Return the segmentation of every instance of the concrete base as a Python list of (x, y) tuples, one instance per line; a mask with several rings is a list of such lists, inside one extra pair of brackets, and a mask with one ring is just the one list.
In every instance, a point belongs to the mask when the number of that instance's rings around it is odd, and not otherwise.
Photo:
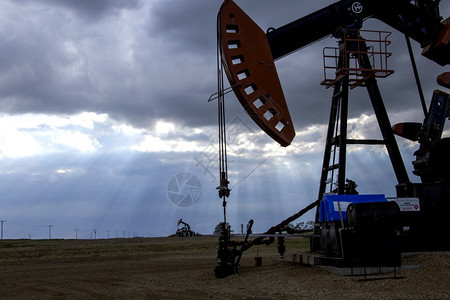
[(332, 258), (313, 253), (301, 252), (297, 252), (295, 253), (289, 253), (285, 254), (285, 261), (287, 262), (311, 266), (318, 266), (323, 269), (331, 273), (342, 276), (350, 276), (373, 275), (384, 274), (402, 271), (402, 270), (414, 268), (418, 268), (420, 266), (412, 266), (390, 267), (349, 267), (344, 265), (343, 259), (339, 258)]
[(298, 252), (294, 253), (289, 253), (285, 254), (285, 261), (304, 265), (311, 265), (309, 266), (318, 265), (319, 263), (318, 257), (317, 255), (313, 255), (306, 253), (301, 252)]
[(355, 276), (374, 275), (385, 274), (400, 271), (401, 267), (365, 267), (367, 268), (361, 267), (342, 267), (342, 268), (330, 266), (320, 266), (320, 268), (329, 272), (336, 275), (345, 276)]
[(293, 253), (289, 253), (285, 255), (285, 261), (293, 263), (297, 263), (299, 264), (312, 266), (319, 265), (329, 265), (338, 266), (342, 264), (343, 263), (343, 259), (339, 258), (335, 258), (325, 257), (325, 256), (313, 253), (303, 252), (297, 252)]

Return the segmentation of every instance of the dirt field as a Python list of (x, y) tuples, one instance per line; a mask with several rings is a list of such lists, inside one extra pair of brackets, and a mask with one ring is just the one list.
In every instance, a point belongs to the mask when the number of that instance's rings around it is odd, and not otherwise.
[[(402, 265), (418, 267), (403, 270), (397, 273), (397, 279), (393, 279), (393, 274), (371, 277), (365, 281), (363, 277), (343, 277), (331, 274), (317, 267), (308, 267), (286, 263), (279, 259), (275, 245), (252, 248), (245, 253), (241, 263), (240, 273), (223, 279), (216, 279), (214, 273), (217, 237), (213, 236), (199, 236), (188, 238), (148, 238), (93, 240), (0, 240), (0, 297), (4, 299), (91, 298), (207, 299), (224, 299), (228, 298), (249, 299), (302, 299), (307, 297), (313, 299), (450, 299), (450, 253), (433, 253), (410, 255), (403, 258)], [(287, 239), (287, 252), (299, 250), (301, 239)], [(257, 267), (253, 264), (256, 251), (263, 257), (263, 266)]]

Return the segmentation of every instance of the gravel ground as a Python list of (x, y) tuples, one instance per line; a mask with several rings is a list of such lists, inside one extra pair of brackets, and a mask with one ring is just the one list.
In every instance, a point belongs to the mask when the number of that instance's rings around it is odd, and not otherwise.
[[(317, 299), (450, 299), (450, 252), (421, 253), (403, 256), (402, 266), (415, 266), (398, 271), (396, 278), (391, 274), (363, 277), (345, 277), (332, 274), (317, 267), (308, 267), (286, 263), (276, 254), (276, 245), (253, 248), (247, 251), (242, 258), (240, 273), (223, 279), (216, 279), (214, 273), (217, 237), (211, 236), (200, 236), (188, 238), (175, 237), (163, 238), (92, 240), (45, 240), (41, 241), (13, 240), (0, 241), (0, 284), (1, 298), (5, 299), (92, 298), (173, 299), (189, 298), (194, 299), (223, 299), (228, 298), (251, 299), (300, 299), (304, 298)], [(263, 265), (257, 268), (253, 262), (256, 255), (263, 257)], [(287, 240), (287, 252), (295, 250), (296, 243)]]

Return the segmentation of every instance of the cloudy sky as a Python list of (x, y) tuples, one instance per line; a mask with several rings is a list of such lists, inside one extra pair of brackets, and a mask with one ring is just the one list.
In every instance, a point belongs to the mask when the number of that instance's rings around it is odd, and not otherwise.
[[(161, 236), (175, 233), (177, 220), (183, 218), (196, 232), (210, 233), (223, 217), (221, 204), (215, 188), (218, 184), (217, 153), (217, 103), (206, 101), (216, 90), (216, 18), (221, 0), (77, 0), (1, 0), (0, 8), (0, 220), (4, 220), (4, 238), (47, 238), (51, 229), (52, 238), (91, 238), (94, 231), (97, 238), (132, 236)], [(336, 47), (335, 39), (328, 38), (280, 60), (276, 63), (297, 133), (292, 145), (282, 149), (255, 126), (231, 93), (226, 98), (228, 127), (229, 169), (231, 196), (228, 200), (228, 220), (236, 231), (252, 217), (255, 221), (254, 230), (262, 232), (315, 200), (317, 196), (327, 120), (332, 90), (323, 88), (322, 47)], [(396, 71), (391, 77), (378, 80), (392, 123), (424, 120), (417, 94), (403, 35), (393, 32), (390, 65)], [(382, 193), (394, 197), (395, 178), (383, 146), (355, 147), (349, 149), (348, 176), (357, 182), (360, 193)], [(269, 27), (278, 27), (330, 4), (335, 1), (295, 0), (242, 0), (236, 2), (265, 30)], [(356, 138), (380, 138), (365, 90), (358, 88), (351, 92), (349, 134)], [(413, 41), (414, 48), (427, 102), (436, 86), (435, 77), (448, 70), (420, 56), (420, 47)], [(418, 145), (398, 139), (407, 169), (411, 170), (412, 154)], [(365, 22), (365, 29), (391, 30), (377, 20)], [(450, 1), (441, 1), (441, 16), (450, 16)], [(303, 221), (314, 219), (311, 212)]]

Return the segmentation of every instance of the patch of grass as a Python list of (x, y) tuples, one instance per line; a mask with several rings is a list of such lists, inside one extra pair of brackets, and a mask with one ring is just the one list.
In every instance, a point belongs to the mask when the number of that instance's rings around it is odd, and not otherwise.
[[(60, 258), (83, 259), (97, 259), (103, 257), (144, 257), (150, 255), (179, 255), (185, 253), (190, 253), (194, 255), (202, 255), (206, 254), (214, 256), (217, 252), (218, 244), (218, 236), (197, 236), (184, 238), (177, 237), (157, 238), (121, 239), (85, 240), (9, 240), (0, 242), (0, 260), (10, 260)], [(289, 237), (285, 239), (286, 252), (303, 251), (309, 251), (309, 239)], [(270, 255), (277, 255), (277, 239), (269, 246), (263, 245), (255, 246), (248, 250), (250, 254), (257, 251)], [(236, 236), (233, 240), (243, 240), (243, 238)]]
[(7, 243), (3, 242), (1, 243), (0, 244), (0, 248), (11, 248), (15, 247), (14, 243), (6, 242)]

